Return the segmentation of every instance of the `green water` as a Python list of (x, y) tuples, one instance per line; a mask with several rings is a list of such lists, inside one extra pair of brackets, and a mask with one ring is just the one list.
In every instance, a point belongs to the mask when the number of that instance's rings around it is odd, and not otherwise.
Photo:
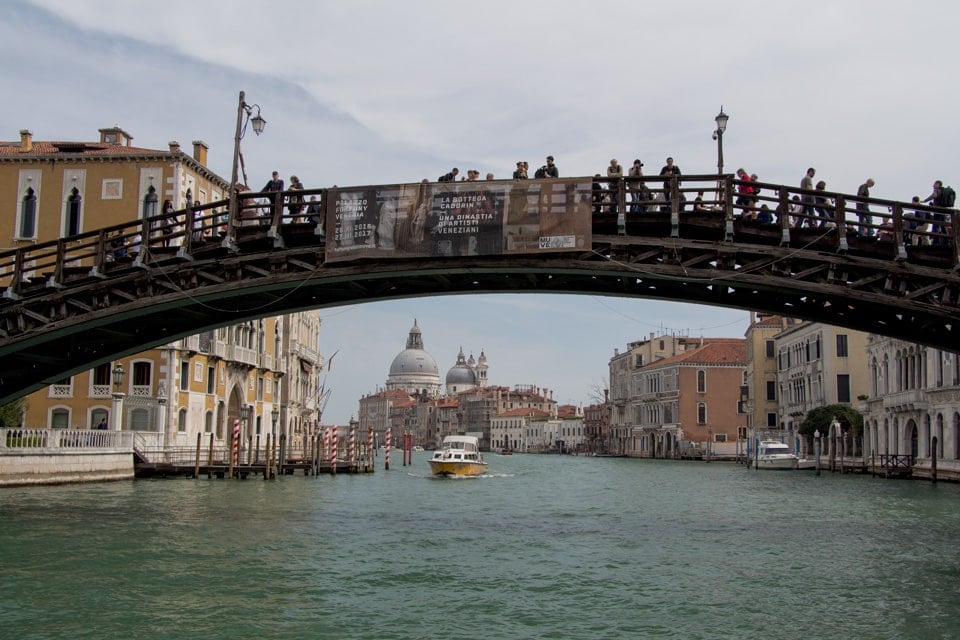
[(490, 475), (479, 479), (434, 479), (427, 476), (426, 454), (417, 454), (413, 467), (401, 467), (362, 476), (285, 477), (279, 481), (165, 480), (0, 490), (0, 638), (504, 638), (830, 638), (960, 638), (960, 486), (799, 472), (755, 472), (730, 464), (489, 454)]

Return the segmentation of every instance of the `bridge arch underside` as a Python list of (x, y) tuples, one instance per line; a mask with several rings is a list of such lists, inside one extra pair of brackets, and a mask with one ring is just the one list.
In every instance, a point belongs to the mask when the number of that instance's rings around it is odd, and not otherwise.
[(960, 277), (954, 272), (911, 264), (784, 247), (750, 246), (682, 239), (595, 237), (591, 251), (530, 256), (497, 256), (351, 262), (345, 266), (324, 264), (322, 247), (272, 249), (131, 268), (129, 272), (66, 287), (0, 306), (0, 402), (5, 402), (85, 369), (205, 330), (270, 315), (363, 302), (425, 296), (479, 293), (560, 293), (660, 299), (773, 313), (896, 337), (960, 352), (960, 338), (954, 322), (960, 315)]

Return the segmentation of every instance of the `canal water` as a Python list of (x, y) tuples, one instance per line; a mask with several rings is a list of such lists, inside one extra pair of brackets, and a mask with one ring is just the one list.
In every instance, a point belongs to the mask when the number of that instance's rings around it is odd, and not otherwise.
[(288, 638), (389, 639), (458, 637), (468, 639), (730, 638), (797, 639), (826, 638), (923, 639), (960, 637), (960, 486), (800, 472), (756, 472), (733, 464), (525, 455), (488, 455), (489, 476), (473, 479), (429, 478), (426, 454), (417, 454), (412, 467), (399, 466), (362, 476), (285, 477), (278, 481), (164, 480), (0, 490), (0, 638)]

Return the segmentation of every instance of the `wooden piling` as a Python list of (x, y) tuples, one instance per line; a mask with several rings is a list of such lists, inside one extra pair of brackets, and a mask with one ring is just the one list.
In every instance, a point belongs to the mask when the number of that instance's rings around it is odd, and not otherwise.
[(271, 442), (271, 434), (266, 434), (265, 450), (264, 465), (263, 478), (265, 481), (269, 479), (271, 458), (269, 454), (270, 450)]
[(931, 480), (934, 485), (937, 481), (937, 468), (938, 446), (938, 439), (935, 435), (931, 440), (932, 449), (931, 454)]
[(208, 479), (212, 478), (212, 472), (214, 452), (214, 434), (215, 433), (211, 432), (209, 438), (208, 465)]
[(195, 458), (195, 462), (193, 478), (196, 479), (199, 477), (200, 462), (200, 458), (202, 439), (202, 434), (198, 432), (197, 435), (197, 440)]

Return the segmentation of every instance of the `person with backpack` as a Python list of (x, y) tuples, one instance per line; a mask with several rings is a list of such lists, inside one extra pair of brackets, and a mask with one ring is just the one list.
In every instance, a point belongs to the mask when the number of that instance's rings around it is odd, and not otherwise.
[(451, 171), (439, 177), (438, 180), (440, 182), (455, 182), (456, 177), (459, 173), (459, 169), (454, 166)]
[(546, 164), (537, 169), (535, 173), (535, 178), (539, 179), (548, 178), (559, 178), (558, 169), (554, 163), (554, 157), (550, 155), (546, 157)]
[[(944, 186), (942, 180), (936, 180), (933, 184), (933, 190), (931, 194), (922, 201), (925, 203), (931, 203), (936, 207), (941, 207), (946, 209), (950, 209), (954, 207), (956, 194), (952, 187)], [(931, 240), (932, 244), (948, 244), (947, 229), (944, 223), (947, 221), (947, 213), (933, 212), (933, 236)]]

